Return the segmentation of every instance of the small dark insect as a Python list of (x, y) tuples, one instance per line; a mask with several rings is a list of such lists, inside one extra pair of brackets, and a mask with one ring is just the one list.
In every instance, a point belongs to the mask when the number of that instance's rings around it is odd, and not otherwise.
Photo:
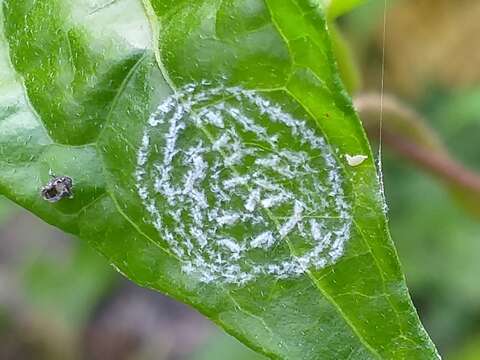
[(73, 194), (72, 190), (73, 186), (73, 179), (67, 176), (62, 176), (58, 177), (51, 174), (52, 178), (41, 190), (41, 194), (43, 199), (47, 201), (52, 203), (57, 202), (64, 198), (73, 198)]

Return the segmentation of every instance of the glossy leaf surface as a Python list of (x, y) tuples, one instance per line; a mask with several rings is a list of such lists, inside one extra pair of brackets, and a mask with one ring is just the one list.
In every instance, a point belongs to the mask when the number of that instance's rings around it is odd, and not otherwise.
[[(0, 82), (0, 191), (49, 222), (90, 242), (120, 271), (134, 281), (189, 303), (249, 346), (275, 359), (308, 359), (437, 358), (436, 351), (422, 327), (412, 305), (386, 225), (382, 199), (370, 150), (358, 119), (340, 83), (324, 19), (317, 3), (305, 0), (145, 1), (143, 5), (133, 0), (104, 3), (93, 1), (38, 1), (3, 0)], [(39, 188), (49, 180), (49, 172), (73, 177), (75, 198), (52, 204), (40, 199)], [(368, 159), (357, 166), (347, 164), (346, 155), (368, 155)]]

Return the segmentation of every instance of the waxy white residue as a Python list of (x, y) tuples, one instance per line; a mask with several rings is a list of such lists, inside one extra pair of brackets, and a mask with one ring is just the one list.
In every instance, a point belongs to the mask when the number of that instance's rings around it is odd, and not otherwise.
[[(302, 275), (309, 269), (319, 269), (335, 262), (343, 255), (345, 244), (349, 240), (352, 221), (351, 209), (344, 195), (342, 173), (332, 150), (311, 120), (294, 118), (279, 105), (257, 92), (236, 87), (212, 87), (203, 81), (200, 85), (190, 84), (162, 102), (148, 120), (137, 155), (137, 167), (134, 175), (138, 194), (150, 216), (151, 222), (171, 250), (183, 262), (183, 270), (205, 282), (215, 281), (236, 284), (244, 284), (261, 276), (285, 278)], [(366, 159), (346, 157), (351, 166), (357, 166)], [(301, 250), (292, 254), (298, 244), (302, 244)], [(219, 97), (231, 99), (222, 101)]]

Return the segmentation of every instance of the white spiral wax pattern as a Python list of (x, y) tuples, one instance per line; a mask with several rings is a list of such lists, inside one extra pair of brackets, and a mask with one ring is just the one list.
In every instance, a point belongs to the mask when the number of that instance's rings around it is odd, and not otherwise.
[(345, 197), (341, 171), (330, 146), (326, 142), (312, 120), (299, 120), (283, 110), (279, 104), (267, 99), (258, 92), (237, 87), (210, 87), (204, 83), (199, 86), (189, 85), (164, 100), (148, 120), (137, 156), (135, 176), (137, 191), (150, 217), (150, 221), (173, 254), (181, 260), (183, 271), (197, 277), (203, 282), (218, 282), (244, 284), (261, 276), (285, 278), (301, 275), (310, 269), (321, 269), (336, 262), (343, 254), (345, 245), (349, 238), (352, 221), (351, 209)]

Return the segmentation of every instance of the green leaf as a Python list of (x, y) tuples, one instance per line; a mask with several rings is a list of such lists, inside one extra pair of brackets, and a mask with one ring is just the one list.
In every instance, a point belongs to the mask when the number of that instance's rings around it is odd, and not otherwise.
[[(224, 329), (255, 350), (277, 359), (409, 358), (428, 359), (439, 358), (413, 308), (386, 224), (383, 201), (370, 149), (357, 117), (339, 79), (324, 18), (316, 2), (301, 0), (207, 0), (192, 2), (173, 0), (145, 2), (145, 12), (136, 0), (93, 5), (93, 1), (3, 0), (0, 99), (0, 191), (49, 222), (88, 241), (122, 273), (143, 286), (157, 289), (195, 307)], [(51, 204), (41, 199), (39, 190), (49, 179), (49, 171), (74, 178), (74, 198)], [(349, 166), (345, 155), (365, 155), (369, 158), (357, 166)]]
[(321, 6), (326, 9), (329, 18), (332, 19), (336, 18), (350, 11), (359, 6), (367, 0), (319, 0)]
[(362, 84), (361, 73), (350, 45), (336, 25), (335, 23), (330, 23), (329, 28), (331, 36), (333, 49), (337, 63), (339, 74), (345, 87), (349, 94), (354, 94), (360, 90)]
[(367, 1), (365, 0), (332, 0), (328, 10), (328, 13), (331, 18), (335, 18), (346, 13), (359, 6), (363, 3)]

